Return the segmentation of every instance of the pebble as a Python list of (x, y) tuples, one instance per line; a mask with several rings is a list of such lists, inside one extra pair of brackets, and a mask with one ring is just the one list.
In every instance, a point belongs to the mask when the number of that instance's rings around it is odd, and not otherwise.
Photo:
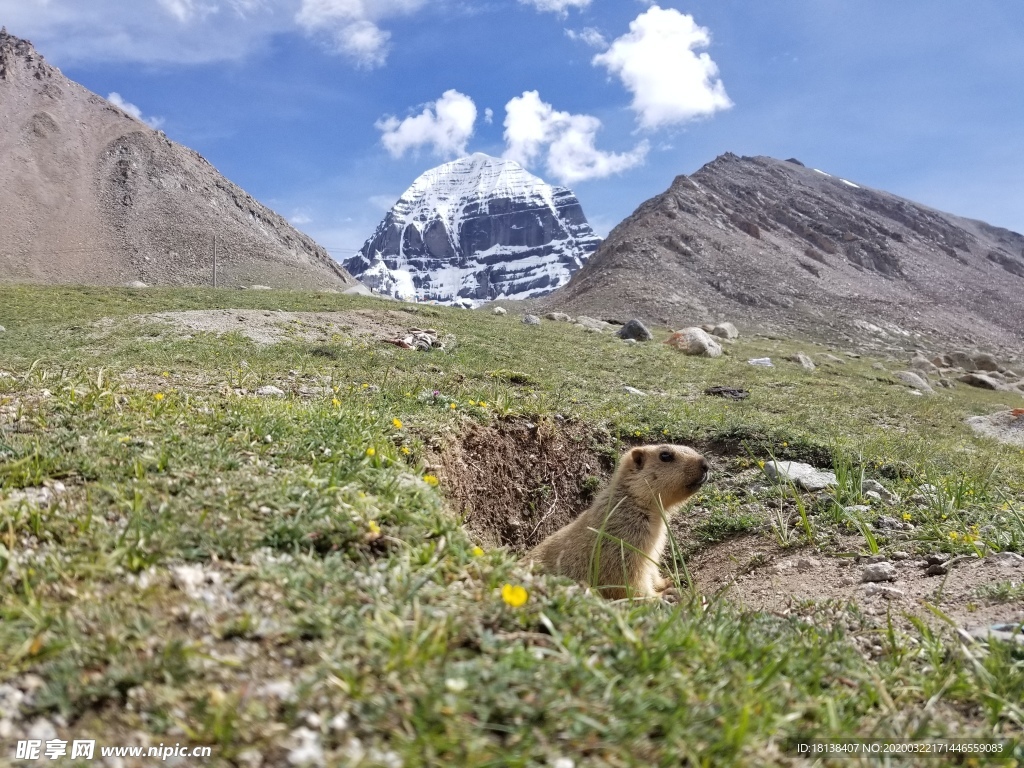
[(798, 462), (777, 461), (770, 461), (764, 464), (765, 473), (770, 479), (788, 481), (805, 490), (813, 492), (836, 486), (837, 479), (834, 473), (814, 468), (810, 465)]
[(639, 389), (629, 386), (624, 386), (623, 388), (626, 393), (637, 396), (646, 396), (646, 393)]
[(270, 385), (266, 385), (258, 388), (255, 393), (257, 396), (264, 397), (285, 397), (285, 392), (276, 386)]
[(861, 576), (861, 582), (872, 582), (891, 581), (895, 580), (897, 575), (895, 567), (891, 563), (885, 562), (880, 562), (869, 565), (863, 569)]
[(261, 768), (264, 759), (262, 753), (258, 750), (254, 748), (250, 748), (239, 753), (236, 757), (236, 761), (246, 768)]
[(1007, 551), (990, 554), (987, 559), (995, 565), (1007, 568), (1018, 568), (1024, 566), (1024, 557), (1015, 553)]
[(289, 752), (287, 760), (291, 765), (300, 766), (320, 766), (325, 765), (325, 757), (319, 733), (305, 727), (299, 727), (292, 732), (291, 737), (296, 744)]
[(871, 564), (884, 563), (888, 561), (888, 557), (883, 554), (874, 554), (863, 559), (863, 563), (867, 564)]
[(820, 561), (814, 558), (802, 557), (796, 560), (795, 569), (800, 572), (804, 572), (816, 569), (820, 567)]
[(879, 595), (887, 599), (892, 599), (905, 596), (906, 593), (902, 590), (893, 587), (885, 586), (875, 583), (868, 583), (865, 587), (864, 592), (865, 596), (870, 597)]
[(523, 316), (522, 320), (523, 324), (530, 325), (540, 325), (541, 323), (540, 318), (534, 315), (528, 314)]
[(0, 325), (0, 333), (6, 332), (6, 328), (4, 326)]
[(492, 311), (492, 315), (502, 316), (507, 314), (507, 312), (504, 308), (500, 307), (495, 307)]
[(38, 718), (29, 728), (27, 734), (28, 738), (44, 741), (55, 739), (57, 736), (57, 731), (51, 722), (43, 718)]

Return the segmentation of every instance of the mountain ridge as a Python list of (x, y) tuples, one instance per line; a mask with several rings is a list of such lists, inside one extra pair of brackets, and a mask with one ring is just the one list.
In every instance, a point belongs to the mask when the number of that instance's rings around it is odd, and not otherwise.
[(5, 222), (0, 243), (0, 280), (12, 282), (177, 285), (212, 284), (214, 240), (218, 243), (219, 285), (239, 287), (260, 283), (283, 288), (345, 290), (355, 283), (322, 247), (219, 173), (202, 155), (173, 141), (67, 77), (38, 53), (29, 41), (0, 32), (0, 221)]
[(595, 250), (599, 241), (589, 226), (578, 200), (568, 188), (550, 186), (512, 161), (477, 153), (437, 166), (421, 174), (392, 207), (356, 256), (344, 262), (345, 267), (373, 290), (397, 297), (475, 306), (497, 298), (533, 298), (546, 294), (568, 280)]
[(566, 286), (541, 301), (543, 307), (644, 318), (675, 327), (726, 318), (780, 333), (798, 333), (846, 342), (869, 334), (875, 345), (920, 343), (928, 339), (1018, 349), (1024, 337), (1024, 310), (1018, 297), (1024, 292), (1024, 235), (950, 214), (803, 165), (797, 160), (737, 156), (726, 152), (691, 175), (678, 175), (668, 190), (641, 204), (631, 216), (615, 227), (589, 262)]

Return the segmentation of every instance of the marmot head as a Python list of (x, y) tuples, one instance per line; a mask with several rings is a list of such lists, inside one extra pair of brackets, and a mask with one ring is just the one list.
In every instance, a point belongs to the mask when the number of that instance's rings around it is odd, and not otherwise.
[(704, 457), (693, 449), (677, 445), (664, 444), (635, 447), (625, 454), (619, 462), (618, 482), (631, 496), (653, 512), (658, 510), (658, 500), (660, 496), (662, 508), (667, 511), (691, 497), (707, 482), (710, 472), (710, 465)]

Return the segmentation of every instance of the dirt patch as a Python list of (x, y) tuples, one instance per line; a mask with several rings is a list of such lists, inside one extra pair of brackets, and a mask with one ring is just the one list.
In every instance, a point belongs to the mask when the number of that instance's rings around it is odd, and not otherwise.
[[(706, 594), (723, 593), (735, 604), (752, 611), (789, 614), (808, 602), (821, 603), (856, 604), (871, 624), (884, 625), (889, 613), (900, 623), (905, 623), (905, 615), (914, 616), (934, 625), (939, 619), (927, 606), (935, 606), (962, 627), (970, 628), (995, 624), (1024, 622), (1024, 603), (1020, 600), (1001, 602), (984, 597), (979, 591), (983, 586), (1009, 582), (1020, 584), (1024, 578), (1024, 568), (1000, 565), (998, 557), (968, 560), (953, 566), (947, 576), (927, 576), (925, 559), (912, 555), (904, 559), (888, 558), (895, 570), (896, 580), (879, 584), (861, 583), (861, 574), (867, 564), (862, 558), (826, 556), (808, 550), (781, 549), (775, 542), (758, 535), (746, 535), (713, 545), (696, 554), (689, 563), (691, 573), (700, 591)], [(850, 551), (856, 551), (856, 544), (851, 540)]]
[(606, 433), (596, 432), (581, 424), (515, 418), (488, 425), (472, 424), (442, 450), (440, 460), (451, 506), (464, 520), (467, 527), (483, 542), (492, 546), (505, 546), (521, 554), (578, 516), (588, 505), (598, 487), (613, 471), (618, 454), (613, 438)]
[[(260, 345), (269, 345), (288, 340), (298, 340), (310, 342), (327, 342), (337, 337), (369, 337), (379, 339), (390, 338), (411, 327), (421, 327), (423, 319), (414, 313), (398, 310), (352, 310), (332, 312), (291, 312), (276, 310), (219, 309), (166, 312), (134, 316), (123, 321), (135, 324), (158, 322), (169, 324), (184, 337), (191, 333), (205, 332), (219, 334), (238, 332)], [(96, 324), (102, 327), (110, 327), (119, 321), (107, 318)]]

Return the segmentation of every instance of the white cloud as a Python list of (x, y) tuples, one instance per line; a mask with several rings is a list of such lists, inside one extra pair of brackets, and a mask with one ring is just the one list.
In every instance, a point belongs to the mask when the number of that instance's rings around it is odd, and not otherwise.
[(485, 123), (489, 125), (493, 123), (494, 113), (493, 109), (489, 107), (485, 109), (484, 115), (484, 119)]
[(519, 0), (520, 3), (530, 5), (534, 7), (539, 11), (554, 12), (562, 15), (566, 15), (569, 8), (574, 7), (582, 9), (590, 5), (591, 0)]
[(332, 35), (338, 51), (348, 56), (360, 67), (371, 68), (382, 66), (386, 61), (389, 49), (390, 32), (379, 28), (377, 21), (418, 11), (427, 0), (302, 0), (302, 4), (295, 18), (296, 22), (310, 33), (327, 32)]
[(603, 50), (608, 48), (608, 43), (603, 34), (595, 28), (591, 27), (586, 27), (581, 30), (566, 29), (565, 34), (572, 40), (582, 42), (591, 47), (598, 49)]
[(504, 137), (507, 144), (506, 157), (527, 166), (532, 164), (543, 155), (545, 166), (549, 174), (566, 184), (613, 175), (642, 164), (649, 150), (649, 142), (643, 141), (628, 153), (605, 152), (596, 148), (596, 135), (601, 127), (601, 121), (593, 116), (557, 111), (549, 104), (542, 101), (537, 91), (529, 91), (507, 102)]
[(419, 115), (411, 116), (400, 121), (392, 116), (378, 121), (374, 126), (383, 133), (381, 141), (390, 154), (397, 159), (409, 150), (431, 145), (436, 154), (444, 157), (465, 154), (468, 140), (473, 136), (477, 115), (477, 107), (471, 98), (454, 90), (447, 90), (438, 101), (427, 104)]
[(301, 212), (297, 212), (288, 219), (290, 223), (296, 226), (304, 226), (313, 223), (314, 219), (306, 213)]
[(154, 117), (143, 117), (141, 109), (134, 104), (127, 101), (117, 92), (113, 92), (108, 95), (107, 99), (110, 103), (119, 108), (141, 122), (154, 129), (158, 129), (164, 122), (164, 118)]
[(655, 5), (631, 22), (629, 32), (613, 42), (608, 50), (594, 57), (593, 64), (603, 66), (612, 74), (617, 75), (633, 96), (632, 107), (642, 128), (654, 129), (712, 115), (716, 111), (729, 108), (732, 104), (718, 75), (718, 67), (706, 52), (698, 55), (695, 51), (710, 45), (710, 31), (697, 25), (692, 17), (673, 9), (663, 9)]

